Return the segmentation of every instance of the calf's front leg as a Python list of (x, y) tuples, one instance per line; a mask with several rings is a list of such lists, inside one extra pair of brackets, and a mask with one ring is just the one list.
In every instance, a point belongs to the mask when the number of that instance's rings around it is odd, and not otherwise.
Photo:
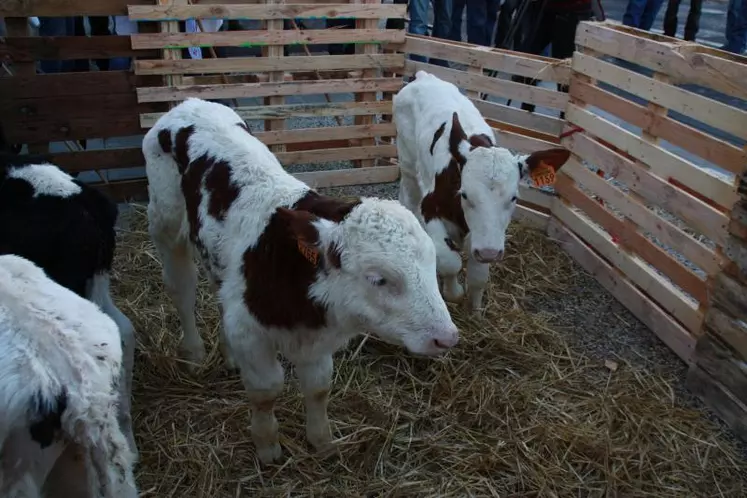
[(333, 371), (333, 359), (331, 355), (326, 355), (311, 361), (301, 361), (295, 363), (296, 372), (301, 390), (304, 397), (306, 414), (306, 425), (307, 439), (318, 452), (329, 451), (332, 447), (332, 436), (327, 411)]
[(467, 301), (468, 311), (472, 313), (483, 310), (483, 303), (484, 291), (489, 280), (490, 264), (477, 262), (471, 254), (467, 262), (466, 281), (467, 279)]
[(437, 262), (437, 271), (443, 282), (442, 291), (445, 300), (454, 303), (460, 302), (464, 296), (464, 290), (462, 286), (458, 281), (458, 274), (462, 267), (462, 259), (460, 253), (456, 250), (452, 249), (447, 242), (447, 238), (444, 234), (433, 238), (436, 250)]

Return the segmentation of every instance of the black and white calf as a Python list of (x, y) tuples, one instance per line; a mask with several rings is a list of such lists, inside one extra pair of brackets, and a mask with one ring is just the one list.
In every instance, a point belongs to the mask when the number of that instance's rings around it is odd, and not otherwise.
[(545, 168), (557, 171), (570, 157), (568, 150), (557, 148), (535, 152), (530, 155), (516, 155), (507, 149), (496, 146), (494, 133), (473, 103), (454, 85), (424, 71), (418, 71), (415, 76), (393, 99), (393, 117), (397, 130), (397, 146), (401, 177), (399, 200), (415, 214), (436, 245), (438, 272), (443, 281), (443, 296), (450, 301), (460, 301), (465, 292), (456, 279), (462, 267), (461, 248), (465, 248), (468, 256), (466, 277), (469, 309), (482, 308), (483, 293), (489, 278), (489, 263), (503, 258), (506, 231), (516, 205), (520, 181)]
[[(130, 399), (134, 349), (134, 330), (130, 321), (113, 303), (110, 293), (110, 276), (115, 248), (115, 225), (118, 215), (117, 206), (98, 191), (71, 177), (60, 169), (38, 157), (0, 154), (0, 255), (13, 254), (27, 259), (44, 270), (48, 277), (80, 296), (93, 302), (117, 324), (121, 338), (123, 353), (123, 379), (120, 386), (120, 403), (119, 418), (122, 429), (133, 451), (137, 453), (131, 426)], [(0, 371), (0, 384), (4, 381)]]

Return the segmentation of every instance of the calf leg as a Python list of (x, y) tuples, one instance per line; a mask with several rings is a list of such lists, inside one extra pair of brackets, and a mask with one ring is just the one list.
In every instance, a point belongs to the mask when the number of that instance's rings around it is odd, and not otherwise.
[(51, 446), (42, 449), (38, 443), (30, 438), (28, 431), (25, 427), (12, 432), (7, 439), (1, 441), (0, 454), (0, 496), (18, 498), (39, 498), (43, 496), (41, 491), (45, 480), (55, 465), (56, 461), (65, 449), (65, 443), (61, 441), (54, 442)]
[(87, 432), (82, 438), (82, 444), (86, 447), (85, 462), (86, 473), (88, 478), (89, 488), (102, 498), (137, 498), (138, 494), (133, 471), (134, 459), (126, 440), (120, 429), (113, 409), (109, 407), (95, 414), (95, 419), (89, 421), (83, 430)]
[(195, 309), (197, 278), (197, 271), (188, 242), (183, 239), (175, 241), (164, 240), (169, 235), (160, 231), (151, 224), (150, 229), (152, 239), (163, 264), (163, 278), (166, 290), (172, 301), (178, 313), (183, 331), (183, 337), (179, 347), (181, 356), (193, 364), (188, 367), (192, 372), (202, 363), (205, 357), (205, 347), (197, 329), (195, 318)]
[(48, 498), (90, 498), (91, 494), (88, 488), (88, 479), (85, 464), (85, 456), (83, 447), (75, 443), (70, 443), (62, 454), (55, 463), (54, 467), (44, 483), (43, 497)]
[(482, 309), (482, 303), (485, 288), (489, 280), (489, 264), (477, 262), (471, 255), (468, 259), (466, 279), (467, 281), (468, 309), (471, 313)]
[[(236, 369), (236, 365), (231, 353), (230, 347), (228, 345), (225, 331), (225, 327), (222, 323), (218, 335), (219, 344), (218, 344), (220, 352), (224, 360), (227, 370), (231, 371)], [(214, 295), (218, 295), (219, 293), (220, 287), (213, 277), (209, 276), (207, 277)], [(222, 303), (218, 303), (221, 316), (224, 316)]]
[(437, 262), (437, 268), (443, 282), (442, 290), (444, 298), (448, 301), (455, 303), (460, 302), (464, 295), (464, 290), (462, 286), (458, 281), (458, 275), (462, 265), (462, 260), (459, 252), (451, 248), (447, 242), (446, 235), (434, 238), (434, 243), (436, 248)]
[(301, 391), (304, 397), (306, 414), (306, 428), (307, 438), (317, 451), (323, 451), (330, 448), (332, 439), (327, 411), (331, 383), (333, 371), (333, 359), (331, 355), (326, 355), (313, 361), (301, 361), (295, 363), (297, 377), (298, 377)]
[(242, 337), (231, 351), (240, 365), (242, 381), (247, 392), (251, 406), (251, 432), (259, 460), (264, 464), (276, 462), (282, 457), (282, 451), (279, 443), (278, 424), (274, 412), (275, 401), (282, 391), (284, 384), (284, 370), (278, 358), (275, 348), (269, 343), (259, 338), (249, 338), (245, 335), (239, 336), (233, 333), (233, 329), (227, 322), (226, 331), (232, 342), (235, 337)]

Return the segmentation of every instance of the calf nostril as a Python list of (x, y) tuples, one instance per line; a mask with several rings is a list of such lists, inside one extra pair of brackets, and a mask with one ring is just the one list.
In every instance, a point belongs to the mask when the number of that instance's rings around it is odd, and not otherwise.
[(497, 254), (497, 260), (502, 260), (504, 255), (504, 250), (499, 250)]
[(449, 347), (446, 345), (438, 339), (433, 339), (434, 344), (437, 348), (442, 349), (446, 349)]

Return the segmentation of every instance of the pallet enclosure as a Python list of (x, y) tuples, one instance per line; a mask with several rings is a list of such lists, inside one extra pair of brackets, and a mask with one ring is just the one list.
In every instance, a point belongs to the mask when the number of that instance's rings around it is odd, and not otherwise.
[[(115, 181), (106, 173), (144, 166), (137, 140), (171, 105), (187, 97), (213, 98), (233, 107), (294, 175), (316, 187), (393, 182), (398, 178), (390, 97), (401, 88), (404, 79), (422, 68), (464, 89), (495, 131), (500, 145), (524, 153), (562, 145), (573, 153), (553, 188), (522, 187), (516, 217), (544, 230), (691, 367), (687, 382), (739, 433), (747, 439), (747, 179), (747, 115), (741, 102), (747, 99), (747, 59), (708, 48), (605, 23), (582, 22), (577, 31), (577, 51), (572, 59), (564, 61), (406, 34), (403, 29), (382, 29), (382, 19), (405, 19), (405, 5), (383, 5), (377, 1), (306, 3), (238, 3), (225, 1), (147, 0), (33, 0), (0, 4), (0, 16), (7, 17), (9, 34), (0, 44), (0, 56), (9, 62), (15, 76), (0, 78), (0, 126), (10, 142), (29, 144), (33, 151), (45, 152), (49, 141), (130, 137), (132, 145), (51, 153), (51, 160), (69, 171), (101, 171), (99, 186), (120, 200), (143, 199), (147, 186), (143, 176)], [(32, 37), (23, 16), (126, 15), (139, 26), (132, 36), (64, 37)], [(36, 75), (32, 63), (43, 58), (97, 58), (117, 56), (136, 57), (132, 71), (119, 71)], [(184, 33), (185, 21), (215, 19), (261, 22), (254, 29)], [(354, 29), (323, 29), (317, 18), (354, 19)], [(355, 53), (327, 56), (319, 47), (328, 44), (355, 43)], [(451, 68), (407, 58), (412, 55), (451, 61)], [(203, 59), (184, 59), (184, 49), (201, 46)], [(535, 105), (534, 113), (516, 107), (517, 101)], [(540, 80), (540, 86), (522, 84), (517, 78)], [(320, 163), (335, 163), (332, 169), (320, 170)], [(569, 93), (558, 92), (557, 85), (569, 86)]]

